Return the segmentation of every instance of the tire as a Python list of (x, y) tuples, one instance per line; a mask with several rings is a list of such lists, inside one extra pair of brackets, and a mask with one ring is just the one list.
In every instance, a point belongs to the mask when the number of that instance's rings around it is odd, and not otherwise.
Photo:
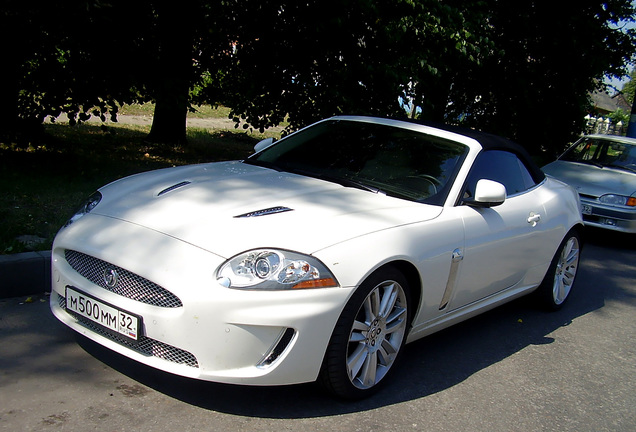
[(347, 399), (359, 399), (370, 396), (380, 388), (402, 354), (410, 321), (410, 303), (408, 283), (402, 274), (393, 268), (386, 268), (375, 273), (362, 283), (345, 307), (337, 323), (326, 351), (319, 381), (328, 391), (339, 397)]
[(558, 310), (564, 305), (570, 296), (575, 280), (579, 264), (581, 248), (581, 241), (580, 236), (576, 230), (571, 230), (561, 243), (551, 263), (547, 273), (537, 291), (538, 297), (544, 307), (549, 310)]

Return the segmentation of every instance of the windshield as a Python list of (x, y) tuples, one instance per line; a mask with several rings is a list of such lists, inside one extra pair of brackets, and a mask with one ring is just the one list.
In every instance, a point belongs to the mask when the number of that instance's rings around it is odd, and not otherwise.
[(610, 167), (628, 170), (632, 171), (636, 170), (636, 145), (604, 139), (585, 138), (565, 152), (560, 158), (560, 160), (593, 164), (600, 167)]
[(356, 121), (333, 120), (319, 123), (286, 138), (247, 159), (247, 163), (318, 178), (348, 186), (415, 201), (436, 204), (442, 204), (468, 148), (464, 145), (403, 128)]

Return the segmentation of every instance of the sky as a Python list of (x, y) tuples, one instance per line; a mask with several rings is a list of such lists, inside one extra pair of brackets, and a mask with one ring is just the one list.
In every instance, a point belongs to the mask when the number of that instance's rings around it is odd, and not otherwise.
[[(605, 83), (609, 84), (613, 86), (618, 90), (622, 89), (623, 84), (627, 82), (629, 79), (629, 77), (625, 77), (621, 79), (606, 77), (605, 82)], [(628, 22), (623, 24), (626, 29), (631, 28), (636, 28), (636, 23), (634, 22)], [(628, 69), (630, 70), (634, 67), (636, 66), (634, 65), (630, 65), (632, 66)], [(633, 3), (631, 4), (636, 5), (636, 0), (631, 2)], [(610, 89), (610, 94), (612, 93)]]

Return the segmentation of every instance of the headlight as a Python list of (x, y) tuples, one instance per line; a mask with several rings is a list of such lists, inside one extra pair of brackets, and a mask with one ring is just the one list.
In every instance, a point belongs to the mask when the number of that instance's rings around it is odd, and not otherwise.
[(101, 192), (96, 192), (89, 197), (75, 213), (66, 223), (64, 226), (67, 227), (69, 226), (80, 218), (94, 209), (98, 205), (102, 198)]
[(602, 203), (612, 205), (619, 205), (623, 206), (636, 207), (636, 198), (632, 197), (623, 196), (614, 194), (607, 194), (600, 197), (599, 200)]
[(338, 283), (325, 265), (313, 257), (293, 252), (269, 249), (259, 249), (246, 252), (231, 259), (221, 266), (217, 272), (217, 279), (220, 284), (228, 288), (249, 289), (278, 290), (316, 288), (337, 287)]

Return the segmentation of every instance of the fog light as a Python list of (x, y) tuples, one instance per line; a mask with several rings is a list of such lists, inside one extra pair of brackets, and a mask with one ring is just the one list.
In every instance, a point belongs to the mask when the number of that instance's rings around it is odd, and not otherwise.
[(606, 218), (604, 219), (603, 219), (602, 223), (606, 225), (612, 226), (616, 226), (617, 225), (616, 220), (607, 218)]

